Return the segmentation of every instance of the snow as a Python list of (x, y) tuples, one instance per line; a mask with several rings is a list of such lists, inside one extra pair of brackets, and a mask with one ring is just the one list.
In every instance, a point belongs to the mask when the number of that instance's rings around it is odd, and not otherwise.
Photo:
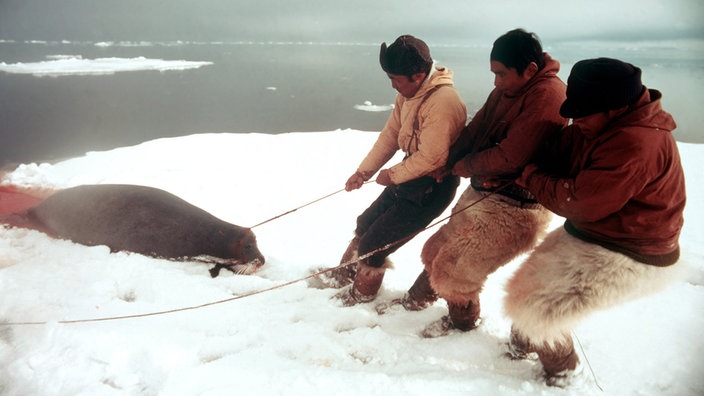
[[(56, 188), (99, 183), (127, 183), (149, 185), (167, 190), (232, 223), (249, 227), (298, 207), (294, 212), (253, 229), (267, 261), (260, 271), (247, 277), (223, 271), (218, 278), (210, 278), (206, 264), (168, 261), (123, 252), (111, 254), (106, 246), (87, 247), (27, 230), (0, 228), (0, 380), (0, 395), (262, 395), (332, 393), (339, 395), (565, 395), (699, 395), (704, 394), (702, 330), (704, 326), (704, 233), (702, 229), (702, 190), (704, 145), (679, 143), (689, 185), (681, 264), (687, 267), (686, 277), (663, 292), (592, 316), (576, 329), (584, 370), (578, 381), (567, 390), (546, 387), (538, 378), (541, 366), (531, 361), (512, 361), (503, 357), (510, 325), (502, 311), (503, 283), (524, 257), (517, 259), (490, 277), (482, 294), (482, 324), (476, 331), (423, 340), (418, 332), (447, 312), (442, 300), (423, 312), (392, 311), (379, 317), (372, 303), (344, 309), (332, 297), (337, 291), (308, 288), (301, 279), (320, 266), (336, 265), (352, 234), (356, 217), (382, 189), (373, 182), (352, 193), (339, 190), (377, 137), (375, 133), (347, 130), (277, 135), (220, 133), (161, 139), (103, 152), (95, 152), (54, 164), (25, 164), (3, 177), (3, 183)], [(435, 231), (431, 227), (391, 256), (396, 268), (388, 272), (378, 302), (398, 297), (409, 287), (421, 269), (419, 254), (423, 242)], [(70, 323), (66, 321), (148, 314), (170, 310), (177, 312), (123, 319)], [(334, 194), (309, 206), (300, 207), (328, 194)], [(232, 299), (268, 288), (264, 293)]]
[(47, 57), (48, 60), (36, 62), (8, 64), (0, 61), (0, 71), (15, 74), (30, 74), (36, 76), (50, 76), (54, 77), (72, 75), (109, 75), (117, 72), (138, 71), (149, 70), (162, 72), (166, 71), (194, 69), (213, 64), (212, 62), (151, 59), (143, 57), (129, 58), (123, 58), (111, 57), (107, 58), (85, 59), (79, 55), (53, 55)]

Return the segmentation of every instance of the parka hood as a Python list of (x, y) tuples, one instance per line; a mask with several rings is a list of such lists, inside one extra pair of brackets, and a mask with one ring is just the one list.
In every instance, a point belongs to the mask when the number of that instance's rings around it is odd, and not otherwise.
[(510, 95), (503, 94), (509, 97), (516, 97), (524, 95), (528, 91), (535, 85), (549, 78), (551, 78), (557, 75), (560, 69), (560, 65), (559, 61), (555, 60), (547, 53), (543, 53), (545, 60), (545, 66), (540, 70), (518, 91)]
[(430, 74), (426, 80), (421, 86), (413, 97), (412, 99), (424, 97), (427, 92), (433, 89), (437, 86), (442, 85), (453, 85), (453, 72), (445, 67), (441, 66), (434, 65), (432, 69)]
[(676, 128), (676, 124), (672, 115), (662, 109), (661, 102), (662, 94), (658, 91), (654, 89), (646, 89), (637, 101), (629, 107), (629, 110), (625, 113), (623, 117), (614, 121), (613, 125), (617, 127), (633, 126), (646, 128), (657, 129), (671, 132)]

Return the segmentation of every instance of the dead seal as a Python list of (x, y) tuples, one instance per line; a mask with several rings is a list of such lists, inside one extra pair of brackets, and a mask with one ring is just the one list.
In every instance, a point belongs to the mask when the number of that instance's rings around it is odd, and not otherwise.
[(194, 259), (215, 264), (210, 276), (217, 276), (221, 267), (239, 274), (251, 274), (264, 264), (265, 259), (258, 249), (255, 236), (251, 229), (228, 223), (172, 194), (160, 189), (145, 186), (113, 184), (109, 185), (83, 185), (58, 191), (36, 206), (27, 210), (25, 214), (27, 221), (37, 229), (57, 238), (66, 239), (89, 246), (106, 245), (113, 251), (128, 251), (160, 258), (175, 259)]

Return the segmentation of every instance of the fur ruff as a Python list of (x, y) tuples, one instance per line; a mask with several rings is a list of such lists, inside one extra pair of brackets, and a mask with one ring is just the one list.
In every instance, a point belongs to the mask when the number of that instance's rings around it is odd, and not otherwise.
[(388, 269), (393, 269), (393, 264), (390, 259), (386, 258), (382, 266), (380, 267), (373, 267), (368, 265), (365, 260), (360, 261), (356, 267), (358, 272), (362, 272), (365, 275), (370, 275), (374, 274), (383, 273)]
[[(504, 201), (500, 195), (493, 194), (470, 208), (456, 214), (432, 236), (428, 239), (423, 248), (421, 257), (427, 271), (430, 275), (431, 286), (443, 298), (449, 302), (463, 304), (471, 300), (477, 300), (486, 278), (492, 273), (522, 253), (529, 251), (544, 234), (552, 214), (541, 206), (533, 209), (520, 208)], [(483, 198), (487, 193), (478, 192), (470, 187), (463, 193), (453, 210), (454, 213)]]
[(506, 284), (505, 310), (515, 329), (530, 339), (532, 344), (553, 346), (571, 336), (572, 329), (587, 316), (595, 311), (608, 308), (662, 290), (680, 275), (681, 266), (657, 267), (639, 263), (624, 255), (578, 239), (568, 234), (562, 227), (551, 232), (518, 269)]

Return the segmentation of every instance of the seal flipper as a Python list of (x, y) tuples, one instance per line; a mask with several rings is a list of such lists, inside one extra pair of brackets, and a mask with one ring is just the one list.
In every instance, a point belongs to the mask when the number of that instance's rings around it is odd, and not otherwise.
[(224, 268), (228, 268), (228, 266), (223, 264), (218, 263), (212, 268), (209, 271), (211, 278), (216, 278), (219, 274), (221, 269)]

